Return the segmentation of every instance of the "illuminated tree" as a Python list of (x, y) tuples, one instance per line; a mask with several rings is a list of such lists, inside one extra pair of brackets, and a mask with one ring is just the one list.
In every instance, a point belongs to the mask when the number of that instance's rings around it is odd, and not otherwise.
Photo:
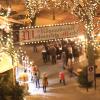
[[(0, 46), (1, 44), (0, 49), (1, 47), (0, 51), (0, 55), (1, 53), (0, 59), (2, 59), (0, 62), (1, 65), (2, 63), (2, 66), (0, 66), (2, 70), (3, 69), (5, 71), (0, 70), (3, 72), (0, 72), (1, 73), (2, 73), (8, 70), (12, 69), (12, 66), (15, 67), (15, 63), (17, 59), (17, 53), (16, 55), (15, 50), (13, 42), (13, 36), (12, 29), (10, 24), (7, 20), (7, 19), (9, 16), (11, 11), (10, 8), (8, 8), (5, 14), (3, 15), (5, 16), (1, 15), (4, 17), (0, 17), (5, 20), (2, 20), (2, 24), (0, 26)], [(5, 63), (6, 59), (11, 59), (11, 62), (7, 62), (5, 65), (4, 61)], [(14, 78), (16, 77), (13, 77), (13, 80), (15, 84), (15, 79)], [(3, 56), (5, 53), (6, 56), (5, 57)], [(6, 64), (8, 63), (9, 63), (11, 64)], [(1, 58), (4, 57), (3, 59)]]
[(56, 16), (55, 16), (57, 12), (56, 11), (56, 10), (60, 10), (61, 11), (62, 10), (67, 11), (68, 7), (68, 1), (66, 0), (46, 0), (44, 4), (45, 4), (45, 8), (50, 9), (52, 13), (52, 19), (55, 20), (56, 18)]
[(100, 5), (100, 1), (98, 0), (84, 0), (82, 1), (78, 0), (74, 0), (72, 1), (74, 5), (73, 9), (73, 13), (77, 15), (79, 18), (80, 19), (84, 22), (84, 25), (86, 29), (86, 34), (85, 34), (87, 41), (86, 40), (87, 44), (86, 43), (87, 50), (86, 50), (88, 61), (88, 65), (91, 66), (95, 65), (95, 61), (94, 50), (95, 49), (94, 46), (94, 22), (95, 12), (98, 5)]
[(55, 20), (56, 9), (62, 10), (62, 8), (65, 12), (67, 8), (68, 10), (69, 5), (68, 7), (68, 1), (66, 0), (25, 0), (25, 5), (29, 14), (28, 15), (31, 20), (31, 25), (34, 26), (35, 24), (36, 18), (38, 14), (41, 10), (46, 9), (51, 10), (52, 14), (52, 19)]
[[(16, 56), (17, 58), (17, 53), (16, 55), (15, 50), (13, 42), (13, 35), (12, 30), (9, 23), (8, 23), (7, 19), (10, 14), (10, 9), (8, 9), (6, 13), (5, 12), (3, 16), (2, 14), (3, 17), (0, 16), (2, 18), (4, 18), (4, 20), (2, 20), (2, 24), (0, 26), (0, 91), (3, 91), (0, 94), (0, 100), (14, 100), (12, 99), (19, 100), (23, 100), (23, 88), (18, 85), (15, 80), (15, 69), (14, 71), (15, 65), (15, 61), (17, 60)], [(1, 15), (1, 11), (0, 13)], [(6, 21), (5, 19), (6, 17)]]
[(43, 5), (41, 4), (43, 4), (42, 0), (25, 0), (25, 4), (28, 12), (29, 13), (28, 16), (31, 20), (31, 25), (34, 26), (35, 24), (36, 18), (41, 9), (42, 9)]

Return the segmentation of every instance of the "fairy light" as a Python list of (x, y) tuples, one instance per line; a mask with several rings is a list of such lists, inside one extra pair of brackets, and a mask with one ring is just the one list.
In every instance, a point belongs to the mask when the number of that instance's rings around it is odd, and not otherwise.
[(34, 18), (34, 16), (40, 12), (43, 8), (50, 10), (54, 8), (53, 7), (56, 9), (61, 8), (59, 9), (64, 9), (65, 10), (70, 8), (68, 8), (70, 4), (69, 1), (63, 0), (24, 0), (25, 4), (26, 7), (29, 14), (27, 15), (30, 19), (33, 18)]
[[(10, 60), (11, 58), (12, 64), (11, 62), (12, 66), (8, 65), (10, 64), (6, 65), (5, 64), (8, 62), (6, 61), (5, 63), (1, 63), (4, 64), (4, 67), (5, 65), (7, 70), (8, 66), (10, 68), (11, 66), (11, 68), (15, 67), (17, 63), (15, 62), (18, 61), (17, 54), (15, 53), (17, 53), (14, 48), (13, 39), (13, 35), (11, 25), (7, 22), (9, 21), (5, 21), (0, 25), (1, 33), (0, 38), (0, 42), (2, 46), (1, 47), (2, 49), (1, 50), (5, 55), (9, 55), (10, 56), (5, 56), (5, 59), (9, 59)], [(9, 7), (8, 6), (7, 11), (6, 13), (3, 17), (7, 19), (9, 16), (11, 12), (11, 8)], [(7, 36), (2, 35), (4, 34)], [(10, 58), (7, 58), (8, 57)]]
[[(45, 27), (49, 27), (53, 26), (51, 27), (57, 26), (70, 25), (74, 25), (78, 24), (82, 22), (82, 20), (80, 20), (78, 21), (70, 22), (57, 24), (46, 25), (36, 26), (30, 26), (30, 28), (28, 27), (21, 27), (20, 30), (27, 29), (31, 29), (38, 28), (42, 27), (40, 28)], [(86, 27), (86, 26), (85, 25), (85, 27)]]
[[(92, 0), (90, 1), (84, 2), (87, 3), (82, 6), (80, 3), (77, 5), (76, 5), (73, 11), (74, 11), (76, 15), (78, 15), (79, 18), (83, 20), (84, 24), (85, 24), (86, 32), (87, 44), (86, 42), (87, 54), (89, 55), (87, 55), (89, 59), (88, 60), (89, 65), (93, 65), (95, 63), (94, 54), (94, 53), (89, 54), (91, 53), (89, 53), (90, 51), (89, 52), (90, 48), (92, 53), (93, 51), (94, 52), (96, 45), (94, 38), (94, 22), (93, 21), (95, 14), (94, 12), (97, 6), (97, 2), (94, 0), (93, 2)], [(91, 61), (91, 56), (94, 58), (92, 59), (93, 61), (92, 63)]]
[[(95, 38), (90, 34), (93, 33), (94, 28), (93, 21), (94, 15), (95, 17), (94, 11), (97, 7), (97, 5), (99, 2), (99, 0), (95, 0), (95, 2), (94, 3), (90, 2), (86, 2), (86, 4), (81, 0), (74, 0), (74, 6), (75, 4), (73, 11), (77, 10), (76, 9), (76, 7), (79, 11), (80, 12), (76, 11), (76, 15), (77, 13), (78, 15), (79, 16), (81, 20), (78, 22), (65, 23), (52, 25), (46, 25), (48, 26), (45, 25), (41, 26), (37, 26), (33, 27), (33, 26), (29, 28), (45, 27), (51, 26), (49, 27), (54, 26), (60, 25), (59, 26), (61, 25), (72, 24), (79, 24), (80, 22), (84, 22), (85, 24), (85, 25), (87, 32), (88, 36), (92, 39), (94, 40), (93, 41), (95, 40), (92, 38)], [(44, 0), (40, 3), (44, 4), (43, 7), (41, 7), (41, 8), (46, 7), (45, 8), (47, 7), (48, 8), (50, 8), (50, 0)], [(58, 1), (54, 4), (56, 4), (55, 7), (59, 7), (57, 6), (61, 7), (61, 4), (63, 8), (64, 7), (63, 3), (62, 5), (60, 1), (62, 0), (55, 0)], [(28, 28), (26, 27), (22, 27), (24, 28), (20, 28), (23, 29)], [(86, 21), (91, 20), (89, 23)], [(65, 2), (67, 0), (63, 0), (65, 4)], [(30, 1), (28, 0), (27, 0), (25, 1)], [(66, 2), (67, 3), (69, 4), (70, 3)]]
[(25, 5), (29, 13), (28, 17), (29, 15), (29, 18), (34, 18), (35, 14), (40, 12), (42, 8), (42, 4), (43, 4), (42, 0), (25, 0)]

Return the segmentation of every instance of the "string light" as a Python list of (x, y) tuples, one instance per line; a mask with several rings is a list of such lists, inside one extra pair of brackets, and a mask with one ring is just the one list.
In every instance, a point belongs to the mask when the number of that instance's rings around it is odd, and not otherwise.
[[(92, 38), (93, 40), (93, 36), (90, 34), (93, 33), (94, 30), (93, 19), (95, 15), (94, 11), (97, 7), (97, 3), (99, 3), (99, 0), (96, 1), (96, 0), (95, 1), (95, 3), (91, 2), (86, 2), (84, 5), (84, 2), (79, 3), (81, 2), (80, 1), (81, 0), (74, 0), (74, 5), (75, 5), (73, 9), (74, 13), (78, 15), (81, 20), (79, 22), (65, 23), (60, 24), (50, 25), (37, 26), (33, 27), (34, 26), (28, 28), (33, 28), (46, 27), (57, 26), (69, 24), (79, 24), (80, 22), (84, 22), (85, 24), (85, 28), (86, 26), (87, 33), (90, 39), (90, 42)], [(45, 1), (47, 0), (45, 0), (44, 7), (46, 7), (50, 8), (48, 4), (49, 4), (48, 1), (50, 0)], [(27, 27), (24, 27), (20, 29), (24, 29)], [(57, 4), (62, 5), (60, 3)], [(57, 0), (54, 2), (59, 1)], [(76, 2), (78, 1), (79, 1), (80, 2)], [(90, 21), (89, 23), (87, 22)], [(56, 5), (55, 7), (57, 7)]]
[(35, 26), (25, 27), (21, 27), (20, 30), (25, 29), (30, 29), (31, 27), (31, 29), (35, 28), (39, 28), (42, 27), (40, 28), (45, 27), (49, 27), (53, 26), (51, 27), (58, 26), (71, 25), (73, 25), (78, 24), (82, 22), (82, 20), (77, 21), (68, 23), (64, 23), (56, 24), (47, 25)]
[(24, 0), (25, 4), (26, 7), (29, 14), (27, 15), (30, 19), (35, 17), (36, 15), (37, 14), (44, 9), (52, 10), (54, 8), (55, 9), (59, 9), (59, 8), (64, 10), (69, 9), (70, 2), (65, 0)]
[[(2, 55), (1, 51), (2, 53), (3, 51), (3, 53), (8, 55), (9, 56), (5, 56), (5, 58), (6, 59), (11, 59), (12, 63), (12, 66), (7, 66), (7, 68), (10, 67), (14, 67), (18, 65), (16, 65), (19, 60), (18, 59), (19, 54), (18, 56), (17, 53), (17, 52), (14, 47), (13, 40), (13, 35), (11, 26), (8, 22), (8, 21), (3, 20), (6, 21), (0, 25), (1, 33), (0, 37), (0, 41), (1, 49), (0, 50), (1, 52), (0, 51), (1, 54)], [(7, 18), (8, 18), (10, 14), (11, 10), (9, 7), (7, 10), (7, 13), (2, 17)], [(6, 66), (5, 63), (4, 64), (3, 62), (4, 66)], [(6, 57), (10, 57), (8, 58), (6, 58)]]
[(43, 4), (42, 0), (23, 0), (25, 1), (25, 5), (29, 13), (28, 17), (30, 18), (34, 18), (35, 15), (40, 12), (43, 6), (41, 5)]

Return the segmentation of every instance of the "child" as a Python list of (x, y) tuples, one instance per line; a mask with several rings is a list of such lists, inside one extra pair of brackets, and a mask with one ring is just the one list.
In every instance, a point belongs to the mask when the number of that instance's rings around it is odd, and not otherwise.
[(47, 73), (45, 73), (44, 72), (42, 81), (43, 87), (43, 91), (46, 92), (46, 88), (48, 85), (48, 80)]
[(58, 73), (60, 74), (59, 75), (60, 83), (64, 82), (63, 83), (65, 86), (65, 75), (63, 71), (62, 71)]

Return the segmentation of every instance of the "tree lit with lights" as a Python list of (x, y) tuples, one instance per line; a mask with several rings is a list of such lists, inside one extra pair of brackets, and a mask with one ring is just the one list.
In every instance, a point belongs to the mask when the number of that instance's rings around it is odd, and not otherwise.
[(99, 7), (100, 3), (99, 0), (89, 0), (85, 1), (85, 0), (82, 2), (79, 1), (81, 0), (75, 0), (74, 2), (74, 6), (73, 13), (77, 15), (84, 23), (84, 25), (86, 29), (86, 34), (85, 35), (87, 40), (86, 43), (87, 41), (86, 46), (87, 50), (85, 51), (87, 51), (88, 65), (91, 66), (95, 65), (95, 61), (94, 50), (95, 49), (94, 46), (95, 45), (94, 40), (94, 22), (95, 12), (98, 5)]

